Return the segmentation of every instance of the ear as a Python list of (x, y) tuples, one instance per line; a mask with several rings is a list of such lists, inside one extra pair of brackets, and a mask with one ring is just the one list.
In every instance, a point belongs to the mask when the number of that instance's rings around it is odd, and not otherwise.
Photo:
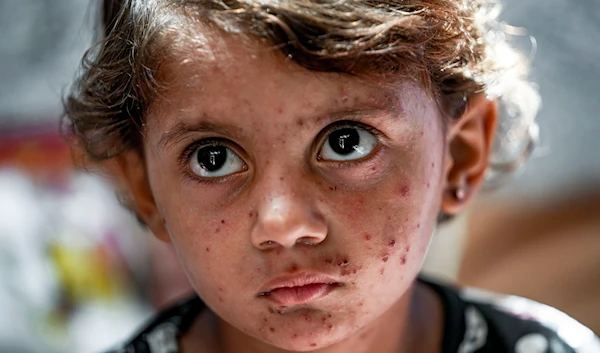
[(129, 150), (122, 153), (114, 158), (114, 159), (107, 168), (117, 187), (118, 191), (123, 203), (135, 213), (148, 227), (157, 238), (166, 242), (170, 241), (163, 219), (157, 209), (147, 175), (147, 171), (144, 160), (138, 152), (133, 150)]
[(448, 215), (454, 215), (464, 210), (481, 186), (484, 180), (489, 160), (489, 155), (496, 130), (497, 118), (497, 106), (495, 101), (490, 100), (483, 94), (478, 93), (469, 97), (466, 110), (458, 119), (451, 122), (447, 132), (447, 147), (445, 169), (445, 186), (442, 198), (441, 207), (443, 212)]

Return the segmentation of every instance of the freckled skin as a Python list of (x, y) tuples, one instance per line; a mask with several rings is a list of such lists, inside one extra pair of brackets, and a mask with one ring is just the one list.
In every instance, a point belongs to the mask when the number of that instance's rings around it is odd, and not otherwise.
[[(385, 324), (381, 316), (396, 306), (416, 277), (436, 221), (442, 187), (441, 172), (433, 165), (443, 165), (444, 150), (441, 118), (434, 101), (416, 84), (406, 82), (385, 86), (338, 74), (310, 72), (256, 44), (248, 44), (237, 37), (215, 34), (220, 39), (206, 42), (207, 50), (214, 52), (215, 60), (196, 60), (195, 64), (178, 67), (163, 101), (157, 101), (149, 109), (144, 144), (149, 180), (155, 201), (183, 267), (194, 288), (211, 309), (232, 332), (246, 333), (263, 344), (299, 351), (328, 347), (351, 346), (362, 328)], [(230, 141), (248, 168), (220, 182), (207, 183), (190, 180), (189, 171), (179, 166), (178, 160), (191, 141), (216, 137)], [(356, 119), (380, 132), (382, 137), (372, 155), (350, 165), (328, 163), (317, 158), (322, 137), (331, 123)], [(325, 298), (300, 308), (283, 308), (256, 295), (264, 285), (278, 276), (309, 270), (327, 274), (343, 284)], [(225, 126), (236, 126), (236, 132), (189, 132), (175, 143), (165, 147), (159, 143), (163, 134), (180, 122), (195, 123), (202, 119)], [(317, 245), (298, 245), (261, 249), (262, 240), (283, 243), (290, 236), (304, 236), (298, 229), (320, 239)], [(370, 112), (344, 118), (341, 114), (348, 111)]]

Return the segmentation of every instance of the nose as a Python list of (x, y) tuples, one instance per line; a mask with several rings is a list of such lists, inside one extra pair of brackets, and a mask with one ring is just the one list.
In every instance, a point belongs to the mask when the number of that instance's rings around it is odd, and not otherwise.
[(276, 196), (264, 198), (257, 210), (257, 217), (251, 232), (252, 243), (257, 249), (265, 250), (280, 247), (291, 248), (297, 244), (316, 245), (324, 241), (327, 235), (327, 226), (325, 220), (314, 208), (309, 201), (292, 193), (284, 193)]

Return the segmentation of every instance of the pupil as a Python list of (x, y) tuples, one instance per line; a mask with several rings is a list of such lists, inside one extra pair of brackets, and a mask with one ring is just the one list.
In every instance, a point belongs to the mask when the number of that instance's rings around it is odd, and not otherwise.
[(226, 160), (227, 156), (227, 152), (225, 147), (221, 146), (211, 146), (201, 149), (198, 153), (198, 157), (197, 157), (199, 165), (204, 169), (210, 172), (213, 172), (220, 169), (224, 164)]
[(330, 134), (329, 139), (329, 143), (332, 149), (337, 153), (342, 155), (346, 155), (350, 154), (355, 151), (356, 147), (358, 147), (360, 142), (360, 138), (359, 134), (357, 130), (352, 128), (345, 128), (337, 130)]

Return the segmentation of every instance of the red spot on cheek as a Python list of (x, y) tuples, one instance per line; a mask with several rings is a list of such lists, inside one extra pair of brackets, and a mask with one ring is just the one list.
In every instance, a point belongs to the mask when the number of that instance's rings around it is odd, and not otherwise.
[(316, 343), (311, 343), (310, 346), (312, 347), (316, 347)]
[(270, 331), (273, 332), (277, 331), (272, 327), (270, 327)]
[(355, 274), (360, 270), (363, 268), (360, 266), (356, 266), (358, 267), (351, 268), (347, 267), (343, 268), (341, 272), (341, 276), (346, 276), (350, 274)]
[(296, 334), (294, 334), (290, 337), (293, 339), (297, 339), (298, 337), (298, 335)]
[(307, 314), (303, 314), (303, 316), (304, 320), (308, 322), (312, 321), (312, 318)]
[(248, 216), (250, 217), (248, 218), (252, 218), (254, 216), (253, 212), (249, 212)]
[(369, 234), (366, 234), (364, 237), (366, 241), (370, 241), (372, 238), (373, 237)]
[(389, 245), (390, 247), (394, 247), (396, 243), (397, 242), (393, 239), (389, 241)]
[(399, 194), (400, 194), (402, 198), (407, 198), (410, 194), (410, 187), (408, 185), (404, 185), (400, 187)]
[(224, 224), (227, 222), (223, 219), (222, 221), (221, 219), (221, 223)]
[(205, 252), (210, 252), (210, 248), (208, 247), (207, 246), (205, 250), (207, 251)]
[(379, 272), (381, 276), (382, 275), (384, 274), (384, 270), (386, 270), (382, 267)]
[(385, 255), (382, 259), (383, 262), (387, 262), (389, 258), (389, 255)]
[(347, 259), (341, 259), (336, 262), (339, 267), (344, 267), (349, 265), (349, 263)]
[(406, 264), (406, 255), (402, 255), (400, 261), (402, 265)]
[(224, 301), (225, 300), (221, 297), (219, 297), (219, 300), (222, 304)]
[(216, 233), (219, 233), (221, 229), (220, 227), (217, 227), (215, 230)]
[(297, 123), (298, 126), (302, 126), (304, 125), (304, 121), (302, 119), (298, 119), (296, 123)]

